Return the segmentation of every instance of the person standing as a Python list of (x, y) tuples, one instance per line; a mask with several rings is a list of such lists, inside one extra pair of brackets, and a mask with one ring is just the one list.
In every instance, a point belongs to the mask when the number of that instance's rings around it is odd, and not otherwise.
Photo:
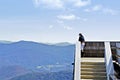
[(81, 55), (83, 58), (85, 44), (85, 39), (83, 35), (81, 34), (83, 33), (79, 33), (79, 40), (77, 40), (81, 42)]

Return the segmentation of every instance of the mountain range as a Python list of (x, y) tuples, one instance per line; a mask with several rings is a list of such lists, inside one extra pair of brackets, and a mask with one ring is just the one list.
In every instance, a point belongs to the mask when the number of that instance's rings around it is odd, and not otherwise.
[(10, 42), (6, 43), (0, 42), (0, 80), (8, 80), (12, 78), (10, 77), (15, 77), (20, 75), (29, 74), (32, 72), (39, 72), (44, 73), (48, 72), (55, 73), (66, 70), (71, 71), (72, 71), (72, 67), (71, 63), (73, 62), (74, 54), (74, 48), (75, 48), (74, 44), (64, 43), (60, 43), (52, 45), (48, 44), (41, 43), (29, 41), (21, 41), (17, 42)]

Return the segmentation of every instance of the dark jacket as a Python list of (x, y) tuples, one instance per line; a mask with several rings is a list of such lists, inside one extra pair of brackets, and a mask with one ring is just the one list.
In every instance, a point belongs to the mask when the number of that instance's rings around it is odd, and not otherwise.
[(84, 36), (82, 35), (79, 36), (79, 40), (82, 44), (82, 42), (85, 42)]

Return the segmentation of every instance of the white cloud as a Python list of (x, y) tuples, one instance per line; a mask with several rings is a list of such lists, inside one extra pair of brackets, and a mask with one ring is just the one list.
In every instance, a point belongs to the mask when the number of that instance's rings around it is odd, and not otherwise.
[(63, 20), (57, 20), (57, 23), (64, 29), (68, 30), (72, 30), (73, 28), (65, 24)]
[(37, 6), (41, 6), (41, 5), (48, 8), (63, 8), (63, 4), (61, 0), (34, 0), (35, 5)]
[(35, 4), (35, 6), (40, 7), (38, 6), (43, 6), (49, 8), (57, 8), (55, 9), (60, 8), (65, 8), (65, 6), (69, 7), (67, 6), (68, 4), (70, 8), (70, 6), (73, 7), (81, 7), (86, 6), (90, 4), (91, 4), (91, 0), (33, 0)]
[(72, 14), (68, 14), (70, 15), (61, 15), (57, 16), (58, 19), (65, 20), (75, 20), (80, 18)]
[(116, 15), (119, 14), (119, 11), (107, 8), (103, 9), (103, 12), (106, 14)]
[(104, 7), (101, 5), (96, 5), (91, 8), (86, 9), (83, 11), (88, 12), (95, 12), (100, 11), (102, 13), (107, 14), (116, 15), (120, 12), (119, 11), (108, 8)]
[(91, 0), (75, 0), (75, 2), (74, 6), (79, 7), (81, 7), (86, 6), (91, 4)]
[(40, 3), (40, 0), (33, 0), (33, 1), (35, 5), (35, 7), (39, 7)]
[(61, 0), (43, 0), (43, 4), (48, 5), (48, 7), (58, 8), (62, 8), (63, 6), (63, 4)]
[(97, 5), (93, 7), (92, 10), (94, 11), (98, 11), (102, 9), (102, 5)]
[(91, 8), (86, 9), (83, 11), (87, 12), (91, 12), (98, 11), (102, 10), (102, 5), (96, 5)]
[(68, 26), (63, 26), (64, 29), (68, 30), (72, 30), (72, 27)]

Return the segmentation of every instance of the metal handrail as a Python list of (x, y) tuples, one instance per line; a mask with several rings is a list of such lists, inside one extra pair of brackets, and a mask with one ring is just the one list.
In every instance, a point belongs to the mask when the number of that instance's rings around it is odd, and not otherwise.
[(120, 63), (117, 61), (112, 61), (115, 63), (120, 66)]
[(108, 75), (114, 74), (114, 69), (112, 59), (112, 54), (110, 44), (110, 42), (105, 42), (105, 56), (106, 68), (107, 76), (107, 80), (110, 80), (110, 76)]
[(116, 54), (114, 55), (118, 58), (120, 58), (120, 55)]
[(113, 49), (120, 49), (119, 47), (110, 47)]
[[(118, 78), (114, 75), (116, 74), (109, 74), (109, 80), (118, 80)], [(111, 67), (109, 71), (110, 73), (111, 69)]]
[(116, 76), (114, 75), (116, 74), (110, 74), (109, 76), (110, 80), (118, 80)]
[(116, 80), (118, 80), (116, 79), (120, 80), (120, 74), (119, 69), (120, 71), (120, 65), (117, 61), (113, 61), (113, 62), (115, 66), (114, 65), (115, 72), (115, 74)]
[(77, 42), (76, 44), (76, 48), (74, 58), (74, 69), (73, 76), (73, 80), (81, 80), (81, 49), (80, 51), (81, 47), (80, 42)]
[[(120, 55), (116, 54), (114, 55), (118, 58), (120, 58)], [(114, 49), (120, 49), (119, 47), (111, 47)]]

